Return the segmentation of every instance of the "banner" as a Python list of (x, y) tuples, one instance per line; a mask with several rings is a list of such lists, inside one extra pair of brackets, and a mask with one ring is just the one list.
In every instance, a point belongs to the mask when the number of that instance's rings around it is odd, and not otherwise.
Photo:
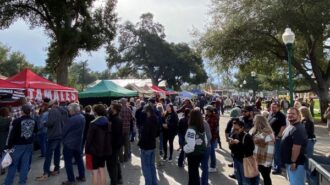
[(24, 90), (8, 89), (0, 89), (0, 99), (11, 99), (16, 100), (22, 98), (20, 97), (25, 97), (25, 95)]
[(54, 90), (36, 89), (28, 89), (27, 92), (27, 97), (28, 97), (32, 100), (41, 100), (44, 98), (48, 98), (52, 100), (56, 100), (60, 102), (64, 102), (68, 101), (69, 102), (78, 101), (78, 92), (76, 91), (60, 91)]

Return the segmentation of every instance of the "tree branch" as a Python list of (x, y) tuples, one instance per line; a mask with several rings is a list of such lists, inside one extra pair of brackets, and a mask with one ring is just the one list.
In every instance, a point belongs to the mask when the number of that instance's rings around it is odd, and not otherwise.
[(29, 9), (33, 11), (37, 14), (42, 18), (42, 20), (46, 21), (49, 25), (50, 28), (54, 31), (55, 31), (55, 28), (52, 23), (51, 20), (50, 20), (40, 11), (38, 9), (31, 6), (27, 4), (16, 4), (12, 5), (13, 7), (18, 9), (20, 8), (25, 9)]

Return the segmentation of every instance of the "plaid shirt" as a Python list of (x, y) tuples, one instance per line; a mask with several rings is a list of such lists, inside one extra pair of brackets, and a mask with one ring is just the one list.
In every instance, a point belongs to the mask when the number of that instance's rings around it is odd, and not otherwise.
[(123, 132), (124, 134), (128, 134), (130, 131), (130, 125), (131, 121), (133, 118), (131, 109), (126, 106), (123, 106), (121, 110), (119, 115), (122, 121), (122, 126)]
[(217, 115), (215, 114), (211, 114), (213, 115), (207, 116), (206, 120), (209, 125), (212, 137), (213, 140), (218, 138), (219, 136), (219, 119)]
[(273, 159), (275, 148), (274, 149), (275, 138), (273, 134), (272, 134), (259, 133), (254, 136), (254, 139), (263, 139), (263, 142), (265, 143), (259, 144), (255, 144), (255, 148), (254, 153), (256, 157), (258, 164), (263, 166), (268, 167), (272, 166)]

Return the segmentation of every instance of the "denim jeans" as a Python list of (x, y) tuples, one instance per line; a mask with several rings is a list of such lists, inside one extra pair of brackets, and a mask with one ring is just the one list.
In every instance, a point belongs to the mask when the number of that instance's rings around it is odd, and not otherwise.
[(183, 166), (183, 162), (185, 158), (185, 153), (183, 149), (183, 147), (185, 143), (184, 135), (179, 134), (178, 136), (180, 148), (181, 149), (178, 160), (178, 166), (182, 166), (181, 167)]
[(44, 174), (46, 174), (50, 175), (50, 167), (52, 158), (54, 152), (54, 167), (55, 165), (54, 171), (58, 171), (60, 169), (60, 165), (61, 147), (61, 140), (59, 139), (51, 139), (46, 142), (46, 153), (45, 160), (43, 168), (44, 172)]
[(260, 178), (259, 175), (257, 177), (251, 178), (246, 178), (245, 176), (245, 181), (247, 185), (259, 185)]
[(235, 158), (233, 158), (234, 162), (234, 170), (235, 176), (238, 182), (238, 185), (247, 185), (246, 178), (245, 180), (244, 174), (243, 163), (239, 161)]
[(217, 147), (217, 139), (212, 140), (214, 139), (212, 139), (210, 143), (211, 145), (210, 150), (210, 154), (209, 156), (211, 161), (210, 166), (212, 168), (216, 168), (216, 157), (215, 150)]
[(45, 156), (46, 154), (46, 146), (47, 134), (45, 133), (39, 133), (38, 136), (39, 145), (40, 145), (41, 156)]
[[(31, 144), (27, 144), (29, 145), (16, 145), (13, 147), (14, 151), (11, 156), (12, 158), (12, 163), (9, 167), (7, 176), (6, 177), (4, 185), (12, 185), (14, 180), (16, 171), (19, 170), (19, 184), (21, 185), (25, 185), (27, 180), (27, 176), (29, 171), (30, 166), (30, 158), (32, 154), (33, 149), (33, 145)], [(18, 170), (18, 164), (20, 164), (20, 168)]]
[(210, 146), (211, 147), (207, 147), (207, 149), (203, 156), (201, 163), (202, 174), (201, 177), (201, 185), (208, 185), (208, 163), (211, 150), (212, 147)]
[[(309, 184), (310, 185), (316, 185), (317, 183), (317, 176), (312, 173), (308, 168), (308, 161), (305, 166), (306, 168), (306, 179)], [(311, 158), (313, 155), (314, 150), (314, 146), (316, 142), (316, 140), (314, 139), (308, 139), (307, 144), (305, 150), (306, 148), (305, 152), (306, 150), (306, 156), (307, 158)]]
[(65, 167), (67, 175), (68, 181), (73, 182), (75, 181), (75, 178), (73, 168), (72, 159), (74, 158), (77, 164), (79, 176), (80, 178), (84, 178), (85, 176), (85, 170), (81, 151), (69, 149), (68, 147), (64, 146), (63, 149), (63, 154), (65, 163)]
[(275, 171), (279, 171), (280, 173), (281, 169), (281, 139), (278, 139), (278, 137), (275, 141), (275, 145), (274, 160), (274, 164), (273, 166)]
[(305, 149), (307, 158), (311, 158), (313, 155), (314, 150), (314, 146), (316, 142), (316, 140), (314, 139), (309, 139), (308, 138), (306, 147)]
[(305, 167), (304, 165), (297, 165), (297, 166), (295, 171), (291, 171), (291, 165), (286, 164), (288, 165), (286, 165), (288, 180), (289, 178), (290, 185), (301, 185), (305, 184), (305, 174), (306, 176)]
[(141, 148), (141, 163), (143, 175), (145, 179), (145, 185), (158, 185), (157, 180), (155, 162), (155, 150), (142, 150)]

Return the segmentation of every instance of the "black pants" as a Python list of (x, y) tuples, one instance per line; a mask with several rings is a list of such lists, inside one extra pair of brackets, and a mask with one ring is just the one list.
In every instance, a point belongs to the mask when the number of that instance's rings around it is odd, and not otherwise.
[(188, 185), (200, 185), (200, 178), (199, 171), (199, 167), (203, 158), (203, 154), (201, 155), (188, 155), (188, 172), (189, 176)]
[(119, 159), (119, 150), (115, 150), (113, 151), (111, 156), (107, 158), (106, 163), (109, 176), (111, 180), (111, 185), (117, 185), (119, 181), (122, 181), (122, 177), (120, 164)]
[(264, 181), (264, 185), (272, 185), (272, 182), (270, 177), (271, 167), (266, 167), (262, 165), (258, 165), (259, 172), (260, 172), (262, 176)]
[(173, 149), (173, 144), (175, 136), (176, 135), (170, 132), (172, 131), (167, 131), (163, 132), (163, 143), (164, 155), (164, 159), (168, 158), (167, 157), (167, 143), (169, 143), (170, 151), (169, 159), (172, 159)]

